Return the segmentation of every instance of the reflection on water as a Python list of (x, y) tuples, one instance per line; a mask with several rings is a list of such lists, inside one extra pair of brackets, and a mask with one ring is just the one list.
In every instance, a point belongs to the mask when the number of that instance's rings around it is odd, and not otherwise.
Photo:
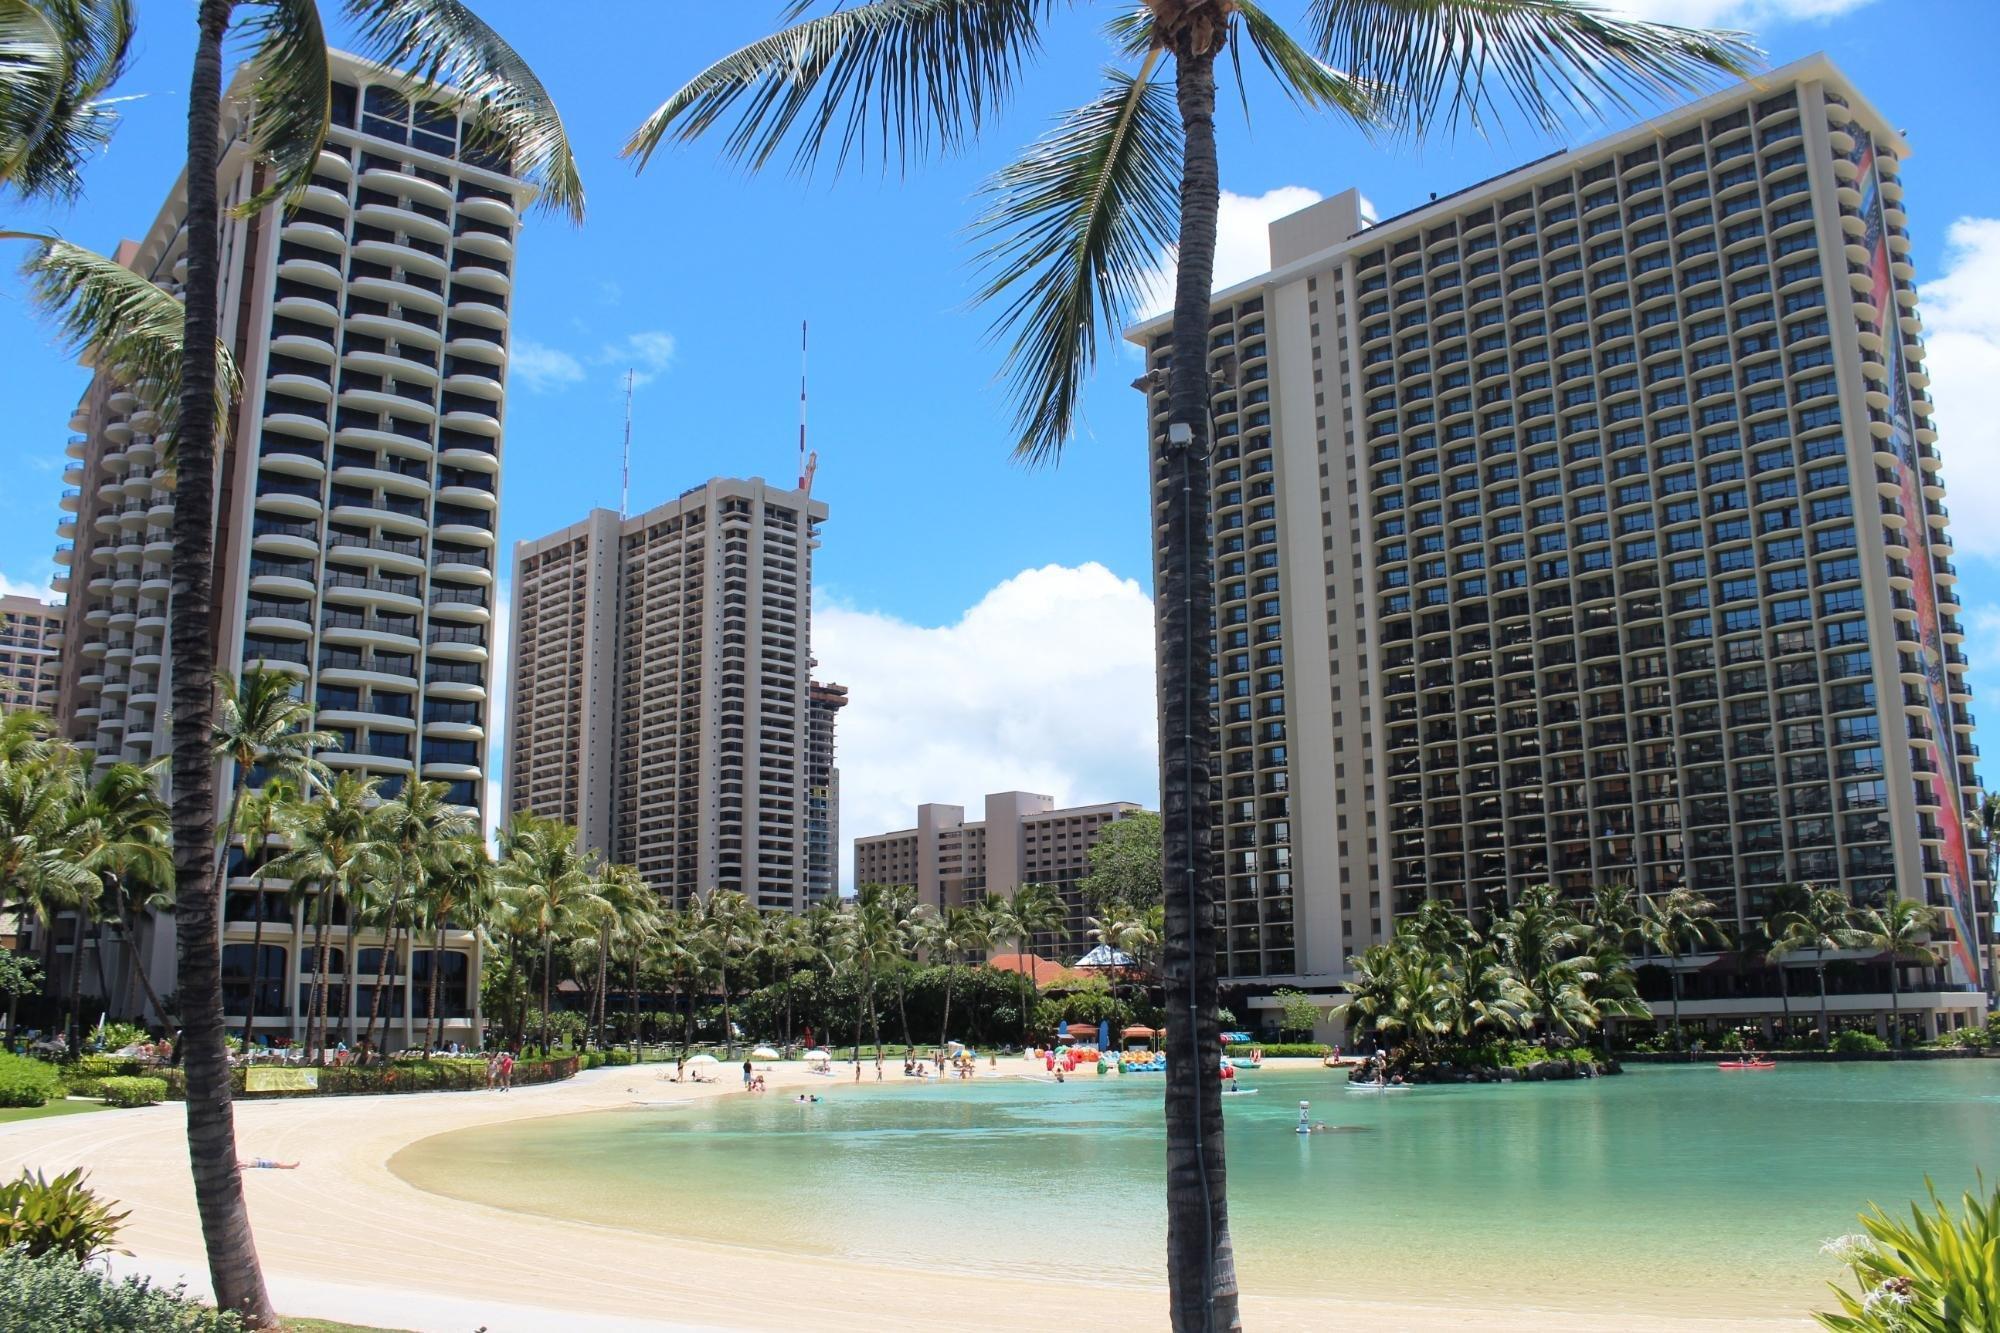
[[(1245, 1290), (1549, 1304), (1789, 1314), (1813, 1308), (1835, 1268), (1816, 1251), (1824, 1238), (1854, 1230), (1854, 1214), (1871, 1199), (1893, 1206), (1921, 1192), (1926, 1172), (1953, 1194), (1997, 1160), (2000, 1062), (1786, 1067), (1765, 1075), (1648, 1067), (1619, 1078), (1574, 1083), (1426, 1089), (1391, 1098), (1344, 1095), (1339, 1076), (1315, 1072), (1253, 1074), (1261, 1096), (1225, 1099), (1232, 1231)], [(777, 1094), (521, 1122), (442, 1135), (404, 1150), (391, 1167), (418, 1187), (487, 1204), (650, 1231), (908, 1266), (1158, 1282), (1163, 1251), (1161, 1082), (1134, 1077), (1053, 1084), (1007, 1080), (920, 1086), (843, 1086), (815, 1105)], [(1316, 1120), (1358, 1132), (1301, 1136), (1292, 1132), (1302, 1097)]]

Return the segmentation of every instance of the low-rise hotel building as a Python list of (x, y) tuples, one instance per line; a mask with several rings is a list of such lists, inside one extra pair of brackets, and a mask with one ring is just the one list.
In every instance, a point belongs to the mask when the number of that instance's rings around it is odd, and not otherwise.
[(47, 713), (54, 712), (60, 662), (58, 646), (63, 609), (24, 595), (8, 594), (0, 597), (0, 712), (31, 709)]

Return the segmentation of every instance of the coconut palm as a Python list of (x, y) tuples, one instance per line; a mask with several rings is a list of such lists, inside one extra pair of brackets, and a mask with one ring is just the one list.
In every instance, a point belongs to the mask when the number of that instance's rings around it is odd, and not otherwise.
[[(0, 723), (0, 912), (43, 917), (46, 909), (85, 898), (99, 888), (97, 878), (70, 854), (69, 814), (83, 781), (75, 753), (66, 745), (49, 740), (41, 724), (12, 722)], [(16, 1035), (18, 997), (10, 992), (7, 1039), (11, 1049)]]
[(1826, 951), (1853, 947), (1857, 941), (1853, 926), (1853, 905), (1839, 888), (1808, 884), (1803, 886), (1805, 894), (1798, 907), (1783, 919), (1780, 936), (1770, 950), (1770, 957), (1780, 960), (1805, 950), (1812, 953), (1820, 1000), (1819, 1032), (1822, 1049), (1830, 1045), (1830, 1036), (1825, 971)]
[(523, 931), (536, 937), (541, 958), (541, 1047), (545, 1054), (550, 1048), (550, 1011), (554, 941), (595, 920), (605, 906), (598, 880), (585, 853), (578, 847), (578, 829), (555, 820), (524, 814), (510, 824), (498, 878)]
[(715, 890), (699, 900), (694, 910), (696, 926), (705, 954), (707, 965), (715, 971), (721, 992), (723, 1039), (726, 1056), (734, 1052), (734, 1033), (731, 1009), (733, 986), (731, 974), (739, 961), (746, 960), (756, 947), (760, 925), (757, 912), (744, 894), (729, 890)]
[(1026, 948), (1034, 935), (1059, 929), (1063, 923), (1063, 912), (1059, 894), (1050, 886), (1030, 883), (1019, 886), (1012, 895), (989, 893), (980, 907), (985, 931), (993, 944), (1010, 943), (1020, 966), (1022, 1044), (1025, 1048), (1031, 1040), (1036, 982), (1032, 974), (1032, 962)]
[(156, 765), (112, 764), (85, 787), (71, 812), (69, 854), (96, 877), (100, 890), (80, 903), (69, 974), (66, 1032), (70, 1051), (81, 1049), (81, 982), (85, 927), (92, 915), (124, 922), (132, 888), (159, 885), (172, 883), (168, 812), (158, 793)]
[[(766, 950), (785, 995), (784, 1043), (790, 1045), (794, 1037), (794, 1000), (798, 976), (804, 971), (828, 965), (831, 961), (827, 951), (825, 930), (820, 921), (831, 910), (823, 904), (816, 904), (805, 914), (777, 914), (772, 919)], [(914, 937), (921, 949), (929, 926), (940, 918), (926, 915), (917, 919)]]
[(300, 679), (287, 671), (252, 667), (237, 681), (218, 675), (219, 698), (211, 744), (218, 765), (226, 766), (230, 791), (214, 873), (222, 876), (231, 834), (237, 830), (237, 808), (257, 771), (289, 778), (300, 791), (311, 791), (326, 785), (329, 773), (315, 757), (316, 751), (337, 748), (340, 739), (334, 732), (312, 728), (314, 706), (299, 696)]
[[(1163, 536), (1158, 588), (1169, 1027), (1189, 1043), (1190, 1058), (1169, 1064), (1167, 1095), (1170, 1302), (1175, 1327), (1238, 1322), (1224, 1188), (1221, 1101), (1205, 1060), (1217, 1037), (1209, 768), (1213, 729), (1204, 642), (1212, 597), (1207, 550), (1209, 317), (1221, 185), (1214, 124), (1217, 56), (1248, 47), (1294, 102), (1367, 126), (1426, 131), (1470, 113), (1481, 126), (1510, 100), (1543, 128), (1611, 101), (1699, 86), (1716, 70), (1742, 71), (1752, 51), (1736, 37), (1626, 20), (1569, 0), (1309, 0), (1297, 29), (1248, 0), (1106, 0), (1117, 66), (1106, 71), (1102, 90), (996, 178), (981, 226), (991, 276), (982, 295), (999, 307), (1021, 456), (1054, 460), (1068, 439), (1102, 331), (1116, 331), (1133, 312), (1160, 250), (1178, 244), (1172, 343), (1168, 443), (1160, 468)], [(968, 146), (1011, 97), (1022, 65), (1054, 42), (1075, 4), (1051, 0), (875, 0), (819, 6), (796, 0), (784, 9), (790, 26), (712, 63), (666, 99), (626, 145), (642, 166), (665, 141), (694, 139), (733, 119), (723, 141), (731, 157), (760, 168), (791, 142), (793, 165), (895, 157), (906, 164)]]
[(1771, 894), (1755, 926), (1767, 963), (1773, 966), (1779, 983), (1785, 1035), (1790, 1036), (1792, 1027), (1790, 1014), (1788, 972), (1782, 956), (1774, 952), (1773, 947), (1783, 935), (1787, 919), (1803, 907), (1809, 895), (1806, 887), (1798, 884), (1782, 885)]
[(1717, 908), (1713, 900), (1692, 889), (1683, 886), (1674, 888), (1661, 895), (1642, 899), (1640, 934), (1647, 947), (1667, 958), (1671, 990), (1672, 1018), (1676, 1043), (1680, 1041), (1681, 956), (1707, 946), (1719, 946), (1723, 936), (1714, 918)]
[(594, 1015), (593, 1026), (595, 1045), (604, 1048), (609, 969), (614, 943), (649, 930), (658, 906), (659, 899), (634, 866), (608, 863), (599, 873), (599, 893), (603, 906), (598, 915), (593, 1004)]
[(1991, 997), (2000, 986), (1993, 973), (1992, 958), (1991, 917), (2000, 885), (2000, 864), (1996, 863), (1995, 838), (2000, 832), (2000, 792), (1988, 791), (1982, 800), (1977, 816), (1977, 823), (1982, 835), (1982, 843), (1986, 853), (1985, 862), (1987, 897), (1974, 914), (1975, 930), (1985, 921), (1988, 935), (1978, 961), (1982, 984)]
[(256, 867), (252, 890), (254, 906), (251, 983), (245, 1015), (243, 1044), (246, 1051), (253, 1047), (262, 976), (262, 946), (265, 922), (268, 914), (264, 892), (268, 865), (273, 848), (287, 823), (293, 818), (292, 809), (299, 799), (297, 786), (289, 778), (274, 776), (244, 797), (237, 806), (236, 817), (229, 831), (242, 839), (246, 859)]
[[(375, 812), (380, 779), (343, 769), (317, 798), (295, 804), (281, 829), (288, 849), (271, 864), (272, 874), (313, 889), (314, 966), (306, 1019), (306, 1050), (308, 1059), (317, 1059), (326, 1043), (328, 928), (335, 903), (341, 904), (350, 925), (357, 914), (357, 886), (395, 853), (383, 837)], [(344, 995), (351, 997), (355, 958), (350, 944), (343, 959)], [(350, 1019), (353, 1003), (342, 1003)]]
[[(386, 1037), (387, 1016), (382, 1001), (389, 966), (400, 957), (398, 934), (406, 931), (430, 896), (430, 879), (445, 872), (447, 858), (454, 845), (477, 828), (473, 815), (463, 807), (449, 802), (446, 782), (407, 780), (397, 797), (383, 804), (376, 812), (379, 831), (389, 853), (382, 863), (389, 888), (382, 896), (384, 936), (367, 1029), (373, 1044), (377, 1017), (383, 1017)], [(405, 996), (406, 1014), (414, 996)]]
[(1851, 916), (1850, 941), (1854, 947), (1879, 951), (1888, 954), (1892, 1003), (1892, 1034), (1896, 1048), (1901, 1049), (1900, 998), (1901, 965), (1907, 960), (1929, 967), (1938, 965), (1939, 956), (1929, 942), (1940, 915), (1936, 909), (1908, 898), (1896, 898), (1885, 903), (1859, 909)]
[(857, 1006), (854, 1045), (854, 1060), (859, 1063), (860, 1034), (865, 1017), (877, 1053), (878, 1075), (881, 1058), (879, 1014), (876, 1003), (877, 984), (883, 970), (895, 956), (898, 946), (890, 888), (873, 883), (860, 885), (856, 894), (840, 914), (836, 949), (838, 958), (851, 969), (860, 988), (860, 1002)]
[(486, 843), (476, 830), (468, 830), (442, 847), (438, 864), (425, 880), (419, 915), (432, 933), (426, 1005), (426, 1035), (423, 1047), (425, 1060), (441, 1041), (441, 1025), (437, 1001), (447, 928), (454, 927), (483, 931), (492, 910), (496, 883), (496, 869)]
[(1559, 1035), (1574, 1036), (1580, 1026), (1596, 1026), (1583, 1002), (1583, 989), (1594, 978), (1581, 955), (1593, 932), (1569, 910), (1552, 886), (1544, 884), (1523, 889), (1510, 912), (1494, 923), (1491, 933), (1499, 954), (1524, 992), (1524, 1010), (1531, 1028), (1539, 1027), (1544, 1043), (1552, 1046)]
[(944, 974), (944, 997), (939, 1046), (942, 1051), (949, 1042), (949, 1026), (956, 958), (969, 950), (987, 947), (988, 939), (978, 913), (965, 907), (949, 907), (941, 912), (927, 913), (918, 920), (912, 940), (930, 964), (942, 967)]

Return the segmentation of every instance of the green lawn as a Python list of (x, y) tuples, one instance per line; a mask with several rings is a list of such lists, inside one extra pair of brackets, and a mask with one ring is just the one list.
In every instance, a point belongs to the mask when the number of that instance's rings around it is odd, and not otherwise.
[(398, 1333), (397, 1330), (380, 1329), (373, 1326), (361, 1326), (318, 1319), (287, 1317), (282, 1317), (283, 1328), (290, 1333)]
[(94, 1100), (56, 1100), (39, 1107), (13, 1108), (0, 1107), (0, 1124), (58, 1116), (99, 1111), (107, 1109), (102, 1102)]

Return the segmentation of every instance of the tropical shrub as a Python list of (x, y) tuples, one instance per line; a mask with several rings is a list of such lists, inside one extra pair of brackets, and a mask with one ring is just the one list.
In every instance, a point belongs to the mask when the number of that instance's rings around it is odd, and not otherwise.
[(1836, 1033), (1831, 1046), (1832, 1051), (1847, 1054), (1881, 1053), (1889, 1050), (1889, 1044), (1873, 1033), (1851, 1029)]
[(1841, 1311), (1814, 1314), (1822, 1326), (1847, 1333), (1959, 1333), (2000, 1328), (2000, 1267), (1992, 1258), (2000, 1244), (2000, 1189), (1989, 1193), (1983, 1201), (1968, 1191), (1955, 1217), (1927, 1180), (1927, 1204), (1911, 1203), (1909, 1223), (1898, 1221), (1874, 1206), (1860, 1218), (1865, 1234), (1842, 1237), (1823, 1248), (1847, 1266), (1854, 1288), (1833, 1287)]
[(167, 1088), (166, 1080), (156, 1077), (112, 1077), (100, 1081), (98, 1094), (110, 1107), (131, 1108), (158, 1104), (165, 1099)]
[(94, 1050), (113, 1052), (145, 1042), (149, 1035), (144, 1029), (134, 1024), (121, 1022), (109, 1022), (89, 1033), (88, 1040)]
[(83, 1184), (84, 1174), (80, 1167), (48, 1181), (38, 1172), (23, 1171), (17, 1179), (0, 1184), (0, 1251), (21, 1248), (31, 1257), (54, 1253), (64, 1255), (81, 1264), (111, 1249), (118, 1230), (128, 1213), (116, 1212)]
[(1305, 1057), (1322, 1059), (1332, 1053), (1329, 1045), (1315, 1043), (1246, 1043), (1228, 1045), (1224, 1052), (1234, 1058), (1248, 1058), (1254, 1049), (1261, 1052), (1267, 1058)]
[(88, 1330), (92, 1333), (235, 1333), (243, 1327), (236, 1315), (213, 1310), (184, 1295), (181, 1288), (159, 1288), (140, 1278), (117, 1280), (81, 1265), (61, 1252), (36, 1256), (21, 1248), (0, 1253), (0, 1330)]
[(64, 1094), (64, 1086), (58, 1070), (52, 1065), (37, 1059), (0, 1052), (0, 1107), (40, 1107), (52, 1099), (60, 1099)]

